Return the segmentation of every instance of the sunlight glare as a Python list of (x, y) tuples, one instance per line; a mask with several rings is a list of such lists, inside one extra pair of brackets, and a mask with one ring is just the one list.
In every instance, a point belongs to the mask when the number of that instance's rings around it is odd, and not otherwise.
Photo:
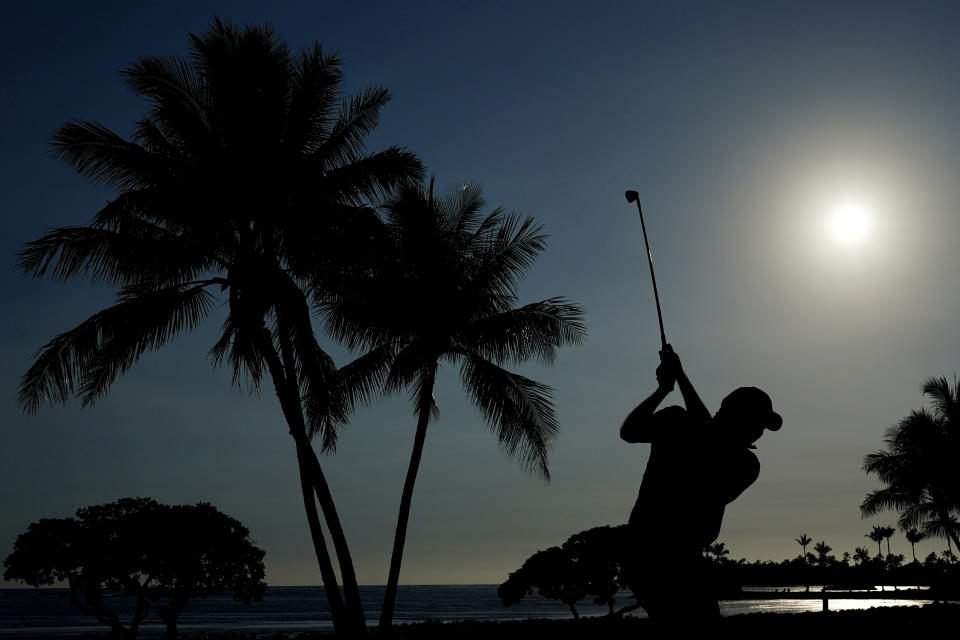
[(846, 244), (857, 244), (865, 238), (870, 227), (868, 215), (861, 206), (853, 204), (846, 204), (836, 208), (829, 221), (830, 230), (834, 238)]

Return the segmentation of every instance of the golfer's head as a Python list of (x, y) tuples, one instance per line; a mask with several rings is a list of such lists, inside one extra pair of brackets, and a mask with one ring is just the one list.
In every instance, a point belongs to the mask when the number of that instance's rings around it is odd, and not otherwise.
[(727, 431), (728, 435), (738, 443), (751, 444), (761, 437), (765, 429), (773, 431), (779, 430), (782, 425), (782, 419), (780, 415), (773, 411), (771, 398), (760, 389), (753, 387), (741, 387), (730, 393), (722, 402), (716, 417)]

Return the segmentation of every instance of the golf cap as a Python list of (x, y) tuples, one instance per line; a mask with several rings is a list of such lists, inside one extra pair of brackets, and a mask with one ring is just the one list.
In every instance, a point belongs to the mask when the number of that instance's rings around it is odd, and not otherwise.
[(782, 427), (782, 417), (772, 410), (772, 402), (768, 394), (755, 387), (740, 387), (726, 396), (721, 403), (721, 409), (729, 411), (734, 414), (746, 417), (756, 417), (759, 423), (767, 430), (776, 431)]

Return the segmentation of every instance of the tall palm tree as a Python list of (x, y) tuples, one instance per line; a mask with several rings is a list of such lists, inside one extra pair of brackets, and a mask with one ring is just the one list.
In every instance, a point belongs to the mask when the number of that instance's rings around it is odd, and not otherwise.
[(809, 545), (812, 540), (806, 533), (803, 533), (798, 537), (794, 540), (802, 546), (803, 552), (803, 558), (806, 563), (806, 546)]
[(890, 540), (895, 531), (895, 527), (881, 527), (882, 534), (887, 543), (888, 553), (888, 558), (891, 554), (890, 545)]
[[(225, 296), (228, 310), (221, 335), (210, 351), (213, 363), (231, 366), (235, 383), (245, 381), (253, 392), (269, 374), (296, 448), (304, 506), (336, 630), (345, 633), (366, 632), (349, 549), (311, 438), (320, 434), (324, 449), (330, 449), (351, 405), (363, 391), (342, 394), (343, 381), (360, 374), (357, 366), (340, 373), (316, 342), (309, 307), (349, 266), (378, 220), (368, 205), (396, 186), (421, 174), (421, 164), (410, 152), (394, 147), (369, 155), (363, 139), (373, 129), (390, 94), (375, 87), (341, 103), (341, 61), (318, 44), (294, 54), (270, 27), (237, 28), (216, 18), (204, 36), (190, 35), (190, 57), (145, 57), (131, 64), (121, 75), (129, 88), (152, 104), (129, 141), (96, 122), (72, 121), (53, 133), (52, 152), (89, 180), (110, 185), (119, 193), (86, 226), (57, 228), (25, 246), (18, 264), (29, 276), (84, 277), (118, 286), (117, 303), (47, 342), (22, 380), (18, 400), (28, 413), (76, 394), (85, 406), (93, 403), (148, 350), (159, 348), (178, 334), (193, 329), (216, 308), (217, 295)], [(345, 601), (341, 597), (316, 509), (319, 502), (339, 562)]]
[(885, 432), (886, 449), (864, 456), (864, 470), (869, 474), (875, 474), (886, 486), (867, 495), (860, 507), (866, 517), (887, 509), (899, 511), (898, 524), (903, 530), (919, 526), (930, 536), (944, 537), (960, 547), (957, 529), (950, 524), (960, 513), (960, 474), (955, 473), (955, 461), (960, 455), (960, 385), (955, 381), (953, 387), (943, 377), (928, 379), (923, 386), (923, 392), (932, 405), (932, 412), (925, 409), (915, 411)]
[(873, 541), (877, 542), (878, 546), (878, 556), (882, 556), (882, 549), (880, 545), (885, 536), (884, 527), (878, 526), (874, 526), (872, 531), (868, 534), (865, 534), (865, 537), (867, 537)]
[(923, 540), (926, 536), (924, 533), (919, 531), (915, 528), (910, 528), (905, 532), (905, 536), (911, 546), (913, 561), (915, 563), (917, 562), (915, 552), (915, 544)]
[(380, 626), (385, 631), (391, 624), (412, 497), (429, 422), (437, 414), (432, 394), (441, 362), (459, 366), (462, 387), (495, 433), (505, 454), (518, 460), (523, 468), (548, 479), (547, 448), (558, 431), (549, 387), (505, 369), (504, 365), (533, 359), (550, 363), (560, 346), (581, 343), (585, 335), (581, 308), (559, 297), (516, 307), (517, 283), (545, 247), (545, 236), (532, 219), (509, 215), (499, 208), (484, 216), (480, 189), (467, 184), (444, 197), (435, 197), (432, 179), (428, 189), (406, 186), (384, 207), (390, 242), (376, 277), (368, 279), (372, 290), (350, 285), (335, 305), (328, 306), (328, 330), (352, 348), (369, 349), (371, 354), (388, 354), (379, 373), (387, 390), (409, 389), (418, 419), (413, 449), (403, 489)]

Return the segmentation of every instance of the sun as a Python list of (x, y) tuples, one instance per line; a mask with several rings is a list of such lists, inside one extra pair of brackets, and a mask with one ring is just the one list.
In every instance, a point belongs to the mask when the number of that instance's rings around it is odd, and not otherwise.
[(836, 207), (829, 218), (829, 228), (832, 235), (836, 240), (845, 244), (858, 244), (864, 240), (868, 234), (870, 226), (870, 220), (864, 208), (857, 204), (848, 203)]

